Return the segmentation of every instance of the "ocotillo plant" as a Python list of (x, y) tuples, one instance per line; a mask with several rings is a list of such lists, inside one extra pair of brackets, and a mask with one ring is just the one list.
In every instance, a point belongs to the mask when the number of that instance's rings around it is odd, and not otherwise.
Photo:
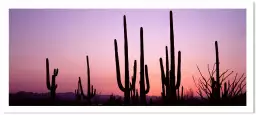
[(93, 85), (90, 84), (90, 71), (89, 62), (89, 58), (90, 57), (86, 56), (87, 62), (87, 95), (84, 94), (82, 84), (80, 76), (79, 78), (78, 85), (79, 83), (81, 93), (84, 99), (85, 98), (88, 102), (90, 104), (91, 104), (91, 100), (96, 94), (96, 89), (93, 88)]
[[(209, 66), (208, 64), (208, 71), (210, 78), (208, 78), (208, 80), (203, 76), (199, 68), (200, 67), (197, 67), (199, 72), (201, 76), (198, 81), (198, 84), (196, 84), (196, 82), (193, 76), (192, 75), (195, 84), (198, 90), (198, 92), (197, 92), (201, 98), (205, 100), (210, 102), (210, 104), (214, 105), (223, 103), (223, 101), (222, 100), (233, 98), (233, 96), (238, 96), (239, 94), (243, 94), (242, 90), (246, 84), (244, 84), (245, 77), (243, 76), (244, 74), (237, 80), (237, 73), (232, 83), (230, 85), (229, 81), (224, 83), (224, 88), (225, 89), (221, 90), (223, 82), (234, 72), (232, 71), (226, 76), (225, 76), (227, 72), (228, 74), (229, 69), (224, 72), (220, 74), (219, 61), (218, 43), (216, 40), (215, 43), (216, 61), (213, 67), (212, 71), (210, 71)], [(214, 75), (216, 72), (216, 77), (214, 77)], [(204, 97), (207, 96), (207, 98)], [(216, 64), (216, 69), (215, 67)]]
[(146, 104), (146, 94), (149, 92), (150, 88), (148, 73), (148, 68), (146, 64), (145, 67), (145, 72), (146, 82), (147, 88), (145, 88), (144, 72), (144, 50), (143, 35), (143, 29), (141, 26), (140, 31), (140, 54), (141, 52), (140, 57), (140, 103), (142, 104)]
[(50, 94), (52, 99), (55, 99), (57, 86), (56, 82), (56, 78), (58, 74), (58, 67), (56, 70), (55, 68), (52, 76), (52, 81), (50, 84), (50, 78), (49, 65), (49, 61), (47, 57), (46, 59), (46, 84), (49, 91), (50, 89)]
[[(166, 76), (164, 72), (162, 58), (160, 58), (160, 66), (161, 70), (162, 88), (162, 96), (168, 99), (167, 100), (170, 104), (170, 101), (174, 103), (177, 101), (177, 97), (176, 90), (180, 87), (181, 77), (181, 53), (182, 52), (178, 51), (178, 62), (177, 75), (177, 79), (176, 81), (175, 68), (175, 56), (174, 43), (174, 39), (173, 22), (172, 11), (170, 11), (170, 47), (171, 65), (170, 63), (171, 70), (169, 70), (168, 52), (167, 45), (166, 48)], [(165, 89), (164, 87), (165, 85)], [(166, 95), (164, 94), (166, 93)], [(166, 89), (166, 92), (165, 91)]]
[(133, 76), (135, 79), (132, 80), (132, 84), (130, 88), (129, 73), (129, 67), (128, 52), (128, 48), (127, 31), (126, 22), (126, 18), (124, 15), (123, 19), (124, 25), (124, 50), (125, 66), (125, 86), (122, 85), (121, 79), (121, 75), (119, 63), (118, 48), (117, 42), (116, 39), (114, 40), (115, 52), (116, 71), (117, 79), (117, 83), (120, 90), (124, 92), (124, 103), (125, 105), (129, 105), (130, 103), (130, 91), (135, 88), (136, 77), (136, 70), (137, 66), (136, 63), (136, 59), (134, 62), (134, 69), (133, 73), (134, 72)]

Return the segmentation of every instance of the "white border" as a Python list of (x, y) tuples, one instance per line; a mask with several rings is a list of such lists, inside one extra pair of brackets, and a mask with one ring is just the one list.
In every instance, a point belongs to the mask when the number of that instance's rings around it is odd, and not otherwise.
[[(253, 80), (253, 36), (253, 6), (252, 1), (244, 0), (240, 2), (232, 0), (233, 1), (223, 1), (219, 2), (213, 1), (203, 1), (199, 0), (187, 1), (169, 1), (169, 3), (165, 1), (154, 0), (137, 0), (134, 2), (123, 1), (117, 0), (94, 0), (90, 1), (80, 0), (58, 0), (54, 1), (50, 0), (41, 0), (40, 2), (37, 0), (10, 0), (2, 3), (1, 7), (0, 30), (0, 52), (1, 50), (0, 63), (1, 78), (0, 83), (1, 87), (0, 103), (1, 105), (0, 110), (6, 113), (17, 113), (21, 112), (25, 113), (29, 112), (36, 113), (44, 112), (53, 113), (57, 112), (60, 113), (77, 113), (119, 113), (181, 113), (221, 113), (249, 113), (253, 112)], [(9, 106), (8, 102), (9, 84), (9, 49), (9, 40), (9, 12), (9, 8), (78, 8), (92, 8), (96, 9), (98, 8), (102, 9), (115, 8), (130, 8), (128, 9), (135, 8), (166, 8), (170, 9), (199, 8), (246, 8), (247, 10), (247, 69), (246, 67), (247, 73), (247, 106), (232, 106), (230, 107), (226, 106), (222, 107), (218, 106), (213, 107), (201, 106), (188, 106), (190, 107), (183, 106), (179, 107), (169, 106), (158, 106), (154, 107), (150, 106), (143, 107), (143, 106), (138, 107), (128, 106), (130, 107), (121, 106), (117, 106), (113, 107), (109, 106), (82, 106), (72, 107), (68, 106), (54, 107), (47, 106), (43, 107), (21, 107)]]

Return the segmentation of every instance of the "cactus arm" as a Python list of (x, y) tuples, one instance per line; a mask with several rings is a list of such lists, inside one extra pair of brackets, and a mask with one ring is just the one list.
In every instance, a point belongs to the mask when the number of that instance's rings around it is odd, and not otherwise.
[(117, 81), (119, 89), (124, 92), (125, 90), (125, 89), (122, 84), (121, 79), (120, 68), (119, 63), (118, 48), (117, 42), (115, 38), (114, 42), (115, 48), (115, 54), (116, 68)]
[(132, 80), (133, 89), (135, 89), (136, 78), (137, 70), (137, 63), (135, 59), (134, 61), (134, 65), (133, 72), (134, 72)]
[(162, 96), (165, 96), (165, 76), (164, 69), (163, 65), (162, 58), (159, 59), (160, 63), (161, 74), (162, 88)]
[(165, 80), (166, 91), (166, 95), (170, 96), (170, 91), (171, 85), (170, 87), (171, 81), (170, 83), (171, 79), (170, 75), (172, 75), (169, 71), (169, 65), (168, 52), (168, 47), (167, 46), (165, 47), (166, 53), (166, 73), (165, 77), (166, 75), (164, 82)]
[(47, 89), (50, 90), (51, 90), (50, 78), (49, 65), (49, 61), (47, 57), (46, 60), (46, 81)]
[(93, 84), (91, 87), (91, 92), (89, 94), (91, 95), (88, 97), (93, 98), (96, 94), (96, 89), (93, 88)]
[(137, 68), (137, 64), (136, 60), (134, 60), (134, 64), (133, 71), (134, 72), (133, 75), (132, 79), (132, 83), (130, 83), (130, 90), (134, 90), (133, 89), (135, 90), (135, 87), (136, 83), (135, 85), (136, 81)]
[[(91, 87), (90, 82), (90, 69), (89, 62), (89, 58), (90, 57), (86, 56), (87, 66), (87, 94), (89, 98), (91, 94), (90, 87)], [(92, 87), (92, 92), (93, 90), (93, 85)]]
[(145, 69), (146, 81), (147, 88), (146, 88), (145, 93), (146, 95), (149, 91), (150, 89), (149, 79), (148, 72), (148, 67), (149, 66), (145, 65)]
[(54, 76), (57, 76), (58, 74), (58, 68), (56, 69), (54, 69)]
[(53, 70), (55, 71), (54, 72), (52, 76), (52, 82), (51, 86), (52, 90), (55, 90), (57, 88), (56, 79), (56, 78), (58, 74), (58, 68)]
[(81, 79), (79, 76), (79, 81), (78, 82), (80, 89), (81, 94), (84, 98), (85, 96), (83, 90)]
[(167, 46), (165, 47), (166, 51), (166, 79), (167, 83), (166, 84), (168, 88), (169, 86), (169, 65), (168, 52), (168, 47)]
[(181, 53), (179, 50), (178, 55), (178, 62), (177, 75), (177, 79), (176, 88), (177, 90), (180, 86), (181, 78)]

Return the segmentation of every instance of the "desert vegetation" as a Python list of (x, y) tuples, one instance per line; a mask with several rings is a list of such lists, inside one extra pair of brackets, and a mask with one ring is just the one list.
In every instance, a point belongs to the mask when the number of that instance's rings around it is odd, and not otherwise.
[[(129, 69), (128, 38), (126, 16), (123, 16), (124, 42), (124, 74), (123, 78), (121, 75), (121, 71), (119, 62), (118, 41), (114, 38), (114, 49), (116, 73), (116, 79), (118, 88), (123, 92), (123, 96), (109, 95), (101, 95), (91, 83), (90, 69), (89, 62), (89, 56), (86, 56), (87, 68), (87, 93), (85, 94), (83, 90), (83, 86), (81, 77), (78, 77), (77, 88), (69, 93), (69, 100), (61, 99), (60, 93), (58, 95), (57, 83), (56, 79), (59, 73), (58, 68), (54, 69), (50, 84), (50, 70), (49, 59), (46, 57), (46, 82), (49, 93), (45, 94), (40, 94), (21, 92), (14, 94), (10, 94), (10, 99), (9, 101), (11, 106), (20, 105), (37, 105), (41, 106), (43, 105), (47, 106), (51, 105), (74, 106), (123, 106), (176, 106), (186, 105), (193, 106), (224, 106), (222, 105), (237, 106), (246, 105), (246, 93), (244, 89), (246, 85), (246, 78), (244, 74), (241, 75), (235, 74), (233, 80), (228, 80), (228, 77), (232, 76), (234, 72), (229, 69), (223, 72), (220, 71), (220, 61), (219, 54), (218, 41), (213, 41), (215, 48), (215, 54), (216, 62), (215, 60), (212, 70), (208, 64), (208, 76), (204, 76), (201, 72), (198, 66), (197, 67), (200, 74), (197, 80), (193, 75), (194, 84), (198, 90), (194, 91), (190, 88), (185, 89), (181, 83), (182, 79), (181, 72), (182, 74), (182, 67), (181, 60), (182, 62), (181, 51), (178, 51), (177, 58), (175, 56), (175, 49), (173, 24), (173, 14), (170, 10), (170, 46), (165, 46), (165, 66), (162, 57), (159, 58), (159, 62), (161, 75), (159, 75), (159, 79), (161, 79), (161, 92), (160, 96), (153, 97), (147, 95), (151, 89), (149, 72), (150, 70), (149, 65), (145, 64), (144, 48), (143, 27), (140, 28), (140, 72), (139, 77), (137, 77), (137, 60), (134, 60), (133, 67), (133, 71), (130, 73)], [(136, 81), (139, 81), (139, 88), (136, 88)], [(30, 98), (26, 95), (37, 97), (43, 97), (41, 98)], [(177, 65), (174, 63), (176, 58), (178, 61)], [(193, 92), (196, 92), (199, 97), (196, 97)], [(122, 77), (124, 80), (124, 85), (122, 82)], [(57, 78), (61, 80), (61, 76)]]

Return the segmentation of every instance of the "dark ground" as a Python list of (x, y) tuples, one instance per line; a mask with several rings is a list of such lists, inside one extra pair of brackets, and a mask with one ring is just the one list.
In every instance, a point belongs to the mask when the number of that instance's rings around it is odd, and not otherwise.
[[(14, 94), (9, 94), (9, 105), (12, 106), (119, 106), (123, 105), (122, 98), (121, 96), (115, 96), (116, 99), (113, 101), (114, 100), (109, 100), (110, 96), (111, 95), (99, 95), (95, 96), (92, 100), (92, 104), (90, 105), (88, 104), (86, 100), (77, 100), (75, 94), (71, 92), (65, 93), (58, 93), (56, 97), (55, 101), (52, 101), (47, 93), (43, 93), (39, 94), (40, 93), (23, 92), (19, 92)], [(186, 98), (182, 101), (179, 101), (179, 103), (174, 105), (175, 106), (215, 106), (207, 101), (203, 101), (201, 98), (195, 97), (189, 97), (191, 98)], [(246, 94), (244, 94), (234, 98), (225, 100), (218, 104), (216, 105), (219, 106), (246, 106)], [(160, 97), (153, 96), (151, 97), (147, 97), (148, 105), (146, 106), (164, 106), (162, 103), (162, 98)], [(137, 104), (133, 104), (130, 106), (138, 106)], [(150, 102), (150, 98), (152, 98), (152, 102)]]

